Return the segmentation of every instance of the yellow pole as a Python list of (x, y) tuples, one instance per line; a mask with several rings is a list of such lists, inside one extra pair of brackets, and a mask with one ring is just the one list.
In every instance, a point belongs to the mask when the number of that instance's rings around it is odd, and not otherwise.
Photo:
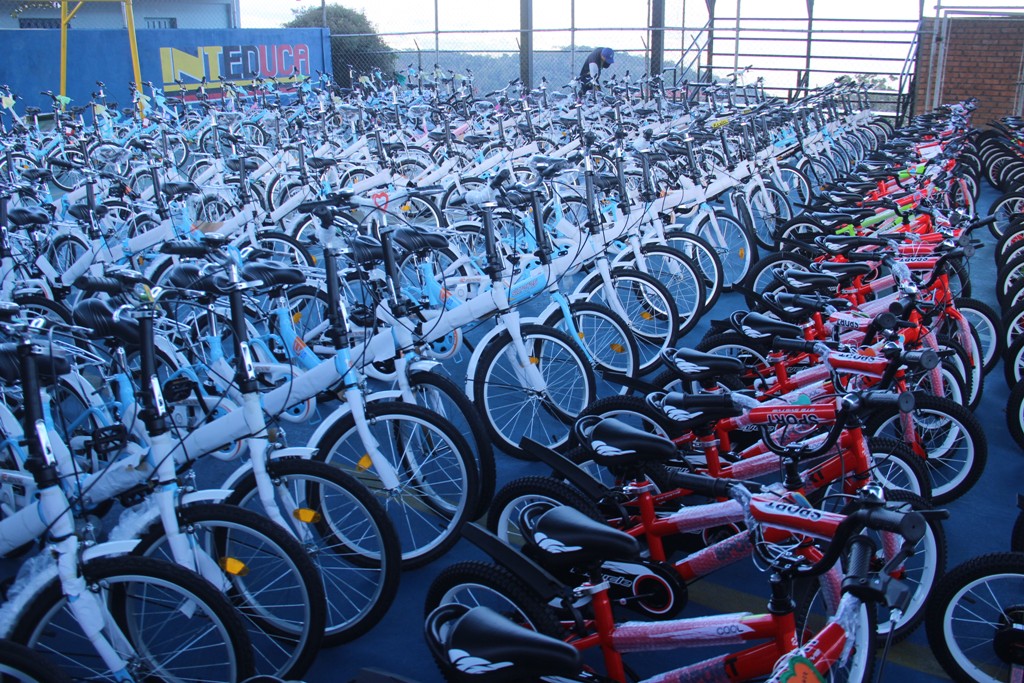
[(60, 96), (66, 96), (67, 66), (67, 39), (68, 17), (68, 4), (69, 0), (61, 0), (60, 51)]
[[(132, 0), (124, 0), (125, 12), (135, 85), (140, 95), (144, 94), (142, 88), (141, 73), (136, 36)], [(145, 114), (145, 103), (144, 98), (139, 97), (139, 107), (141, 116)]]

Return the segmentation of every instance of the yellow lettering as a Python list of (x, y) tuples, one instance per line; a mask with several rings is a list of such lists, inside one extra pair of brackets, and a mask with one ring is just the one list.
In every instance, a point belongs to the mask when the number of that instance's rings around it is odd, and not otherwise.
[(200, 80), (206, 73), (202, 48), (198, 48), (196, 55), (173, 48), (169, 48), (169, 56), (171, 63), (171, 78), (164, 82), (172, 82), (183, 75), (196, 80)]

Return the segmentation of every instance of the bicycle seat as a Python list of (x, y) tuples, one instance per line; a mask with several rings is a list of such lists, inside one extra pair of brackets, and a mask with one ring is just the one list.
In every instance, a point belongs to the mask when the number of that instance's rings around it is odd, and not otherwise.
[(838, 276), (827, 273), (822, 273), (796, 269), (785, 269), (782, 275), (788, 285), (802, 290), (813, 289), (835, 289), (839, 287), (840, 282)]
[(562, 506), (550, 509), (539, 516), (525, 535), (528, 554), (547, 569), (564, 569), (583, 566), (597, 562), (634, 560), (639, 558), (640, 550), (637, 539), (600, 521), (592, 519), (574, 508)]
[(648, 461), (666, 460), (678, 456), (678, 450), (673, 442), (658, 435), (635, 428), (615, 419), (610, 418), (600, 419), (595, 416), (581, 419), (577, 424), (575, 431), (583, 446), (592, 456), (595, 462), (610, 467)]
[(18, 207), (11, 209), (8, 213), (8, 218), (11, 224), (18, 227), (40, 226), (48, 224), (51, 220), (50, 216), (44, 209), (37, 207)]
[(662, 412), (684, 430), (691, 430), (724, 419), (741, 415), (744, 411), (733, 402), (731, 395), (725, 394), (687, 394), (679, 392), (670, 392), (661, 396), (654, 394), (649, 396), (648, 403)]
[(167, 182), (162, 185), (162, 192), (169, 198), (180, 196), (188, 196), (200, 193), (200, 188), (192, 182)]
[[(36, 341), (32, 344), (40, 349), (39, 353), (36, 357), (36, 367), (42, 382), (51, 381), (64, 374), (70, 372), (70, 362), (64, 351), (53, 347), (47, 342)], [(20, 364), (18, 344), (14, 343), (0, 344), (0, 381), (9, 384), (20, 382)]]
[(808, 213), (810, 217), (828, 225), (845, 224), (854, 223), (858, 221), (855, 216), (849, 213), (838, 213), (826, 211), (812, 211)]
[(544, 179), (550, 178), (568, 168), (570, 164), (567, 159), (560, 157), (556, 157), (540, 155), (536, 155), (531, 158), (531, 162)]
[(22, 179), (32, 183), (48, 181), (52, 179), (52, 173), (49, 169), (33, 168), (22, 171), (21, 175)]
[[(89, 207), (87, 202), (80, 202), (72, 205), (66, 213), (81, 222), (88, 222), (89, 218)], [(109, 207), (102, 205), (97, 205), (93, 210), (93, 215), (97, 218), (101, 218), (109, 212)]]
[(782, 321), (759, 313), (751, 312), (743, 316), (740, 326), (740, 331), (748, 337), (757, 338), (772, 336), (779, 336), (789, 338), (803, 338), (803, 331), (800, 326)]
[(89, 298), (77, 303), (72, 312), (74, 324), (93, 330), (93, 339), (110, 339), (117, 340), (129, 346), (138, 346), (140, 342), (140, 336), (138, 322), (132, 319), (114, 320), (114, 310), (108, 301), (95, 298)]
[(41, 113), (41, 109), (37, 107), (30, 106), (25, 108), (25, 114), (28, 116), (33, 116), (37, 115)]
[(358, 235), (348, 240), (351, 251), (352, 259), (359, 264), (367, 264), (384, 260), (384, 253), (381, 243), (376, 239), (372, 237), (363, 235)]
[(464, 136), (463, 140), (466, 144), (477, 147), (485, 145), (491, 142), (491, 138), (489, 136), (478, 134), (468, 134)]
[(873, 270), (869, 264), (859, 262), (851, 263), (829, 262), (822, 262), (815, 265), (823, 272), (838, 277), (842, 283), (847, 283), (856, 277), (868, 274)]
[(444, 141), (446, 138), (446, 133), (442, 130), (433, 130), (428, 133), (429, 140), (438, 141)]
[(177, 106), (183, 104), (183, 100), (178, 97), (169, 97), (165, 99), (165, 104), (172, 106)]
[(662, 352), (662, 360), (666, 367), (682, 380), (697, 381), (712, 379), (717, 379), (724, 375), (740, 375), (743, 371), (743, 365), (741, 361), (731, 357), (705, 353), (686, 348), (672, 348)]
[(670, 141), (665, 141), (661, 143), (661, 150), (670, 156), (678, 156), (686, 153), (686, 147), (682, 145), (674, 143)]
[(308, 166), (316, 170), (321, 170), (338, 165), (338, 160), (321, 157), (311, 157), (307, 159)]
[(448, 661), (454, 669), (466, 672), (472, 662), (472, 673), (466, 673), (474, 680), (483, 683), (513, 683), (547, 676), (572, 677), (580, 670), (581, 658), (577, 648), (562, 641), (522, 627), (485, 606), (469, 607), (455, 602), (439, 606), (430, 613), (425, 622), (428, 644), (440, 661)]
[(154, 144), (149, 140), (138, 138), (134, 138), (128, 142), (128, 147), (134, 148), (144, 152), (148, 152), (154, 148)]
[[(241, 157), (231, 157), (225, 161), (227, 168), (234, 172), (238, 172), (241, 166)], [(258, 169), (260, 164), (258, 159), (251, 157), (245, 157), (245, 171), (254, 171)]]
[(230, 282), (227, 276), (222, 273), (205, 273), (200, 263), (192, 262), (184, 262), (173, 265), (165, 274), (165, 279), (169, 285), (176, 288), (193, 290), (205, 293), (215, 297), (219, 296), (228, 292), (230, 288)]
[(443, 249), (449, 246), (447, 238), (439, 233), (420, 231), (405, 227), (394, 230), (393, 239), (404, 249), (409, 252), (422, 253)]
[(274, 288), (302, 284), (306, 283), (306, 276), (300, 269), (268, 261), (253, 261), (243, 265), (242, 274), (245, 279), (262, 281), (264, 288)]

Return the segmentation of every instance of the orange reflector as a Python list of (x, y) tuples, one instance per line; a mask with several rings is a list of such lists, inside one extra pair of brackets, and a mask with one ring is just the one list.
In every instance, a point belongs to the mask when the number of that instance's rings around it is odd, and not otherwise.
[(221, 557), (218, 563), (222, 570), (226, 573), (233, 576), (245, 576), (249, 571), (247, 566), (244, 562), (232, 557)]
[(360, 459), (357, 464), (357, 469), (360, 471), (366, 471), (372, 467), (372, 460), (368, 454), (364, 454)]
[(641, 318), (645, 320), (652, 320), (654, 316), (650, 313), (645, 311), (640, 314)]
[(738, 253), (740, 258), (745, 258), (745, 248), (740, 248)]
[(402, 205), (401, 204), (401, 209), (403, 212), (407, 212), (411, 210), (411, 204), (407, 203)]
[(293, 324), (298, 324), (301, 320), (302, 318), (302, 314), (299, 310), (292, 315), (292, 320)]
[(293, 517), (302, 522), (307, 524), (319, 522), (321, 519), (321, 515), (317, 511), (307, 508), (298, 508), (293, 511)]
[(532, 356), (530, 357), (529, 358), (529, 362), (532, 364), (539, 364), (540, 360), (539, 357)]
[(585, 334), (582, 332), (578, 332), (577, 334), (580, 339), (584, 339), (585, 338)]
[(617, 353), (622, 353), (626, 350), (623, 345), (616, 343), (610, 344), (610, 349)]

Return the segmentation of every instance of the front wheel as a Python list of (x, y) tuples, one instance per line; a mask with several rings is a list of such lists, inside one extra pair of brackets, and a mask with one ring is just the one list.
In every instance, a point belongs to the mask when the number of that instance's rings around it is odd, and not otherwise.
[[(361, 483), (373, 493), (387, 511), (399, 536), (403, 567), (412, 568), (424, 565), (439, 557), (454, 545), (463, 526), (478, 509), (479, 475), (475, 460), (466, 440), (449, 421), (419, 406), (393, 401), (379, 401), (365, 405), (367, 426), (385, 462), (374, 462), (356, 427), (355, 419), (350, 412), (329, 428), (317, 445), (317, 458), (336, 467)], [(390, 468), (397, 479), (397, 488), (386, 488), (378, 468)]]
[(928, 640), (936, 659), (951, 678), (959, 683), (994, 683), (1013, 680), (1020, 673), (1018, 635), (1024, 627), (1024, 553), (993, 553), (972, 559), (950, 571), (936, 587), (926, 622)]
[[(88, 591), (95, 592), (106, 613), (97, 616), (102, 633), (108, 641), (127, 639), (129, 667), (142, 680), (195, 680), (195, 672), (202, 671), (203, 681), (236, 683), (254, 674), (252, 646), (241, 616), (213, 586), (189, 570), (154, 559), (138, 557), (104, 557), (82, 564), (80, 570)], [(44, 654), (76, 680), (115, 680), (71, 610), (58, 577), (53, 577), (25, 606), (10, 633), (12, 639)]]
[[(400, 574), (400, 550), (397, 535), (382, 507), (363, 486), (336, 468), (323, 463), (292, 458), (271, 459), (266, 466), (274, 488), (274, 502), (290, 528), (318, 569), (326, 597), (327, 611), (323, 642), (326, 647), (351, 641), (366, 632), (384, 616), (396, 596)], [(232, 494), (225, 502), (256, 511), (264, 512), (254, 476), (251, 471), (236, 483)]]
[(736, 218), (724, 212), (716, 211), (712, 213), (706, 211), (689, 230), (706, 240), (717, 252), (723, 266), (723, 285), (728, 292), (736, 285), (742, 283), (752, 265), (758, 258), (756, 242), (750, 231)]
[[(520, 358), (518, 344), (507, 330), (492, 338), (481, 350), (472, 381), (471, 393), (484, 418), (488, 431), (498, 447), (515, 457), (528, 459), (518, 445), (524, 436), (551, 448), (565, 445), (574, 420), (596, 397), (596, 385), (593, 370), (579, 347), (563, 332), (535, 324), (523, 324), (521, 328), (521, 340), (527, 358)], [(537, 368), (543, 387), (532, 387), (527, 366)]]

